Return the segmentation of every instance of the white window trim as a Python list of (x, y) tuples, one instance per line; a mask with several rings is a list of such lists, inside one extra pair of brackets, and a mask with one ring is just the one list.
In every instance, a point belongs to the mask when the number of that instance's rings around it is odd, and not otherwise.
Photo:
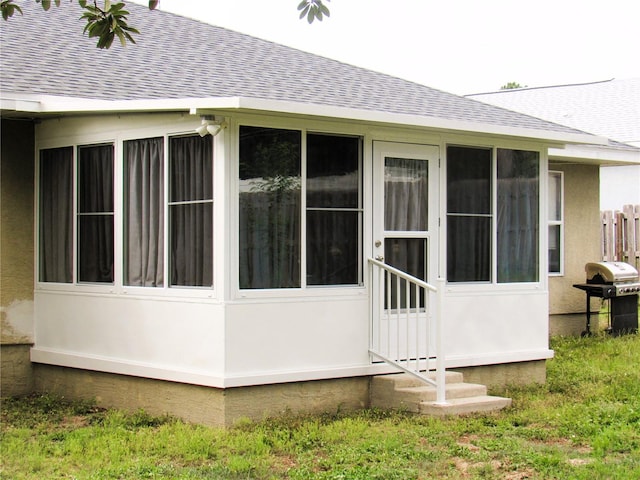
[[(565, 233), (564, 216), (565, 193), (564, 182), (564, 171), (548, 170), (548, 176), (557, 175), (560, 179), (559, 183), (560, 193), (560, 220), (556, 220), (548, 219), (548, 226), (554, 226), (559, 225), (560, 229), (559, 250), (560, 248), (559, 262), (560, 268), (558, 272), (552, 272), (548, 271), (548, 276), (553, 277), (559, 277), (564, 276), (565, 253), (564, 242)], [(552, 202), (552, 198), (548, 198), (548, 202)], [(548, 266), (546, 270), (550, 270)], [(548, 250), (548, 244), (547, 246), (547, 252)]]

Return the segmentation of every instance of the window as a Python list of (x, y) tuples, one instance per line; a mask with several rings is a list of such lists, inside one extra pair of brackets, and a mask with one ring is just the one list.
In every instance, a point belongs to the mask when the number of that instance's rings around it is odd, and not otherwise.
[(539, 250), (539, 152), (505, 149), (494, 149), (448, 146), (447, 151), (447, 281), (452, 282), (493, 282), (504, 283), (533, 282), (538, 280)]
[(239, 204), (240, 289), (300, 288), (307, 286), (340, 285), (358, 285), (361, 281), (361, 232), (362, 226), (361, 173), (361, 141), (356, 137), (303, 133), (299, 131), (242, 126), (240, 132)]
[(39, 277), (42, 282), (72, 283), (73, 277), (73, 147), (41, 150), (39, 165)]
[(129, 140), (124, 142), (124, 228), (125, 235), (124, 244), (125, 271), (124, 284), (131, 286), (143, 286), (156, 287), (164, 285), (164, 137), (148, 138), (149, 139)]
[(360, 235), (362, 209), (360, 195), (360, 140), (354, 137), (307, 134), (306, 222), (306, 260), (307, 269), (306, 276), (308, 285), (353, 285), (359, 283)]
[[(78, 146), (76, 154), (78, 185), (74, 190), (74, 147), (68, 147), (44, 150), (40, 154), (39, 173), (40, 177), (39, 198), (39, 277), (42, 282), (70, 283), (74, 282), (74, 242), (76, 246), (75, 278), (77, 282), (90, 283), (114, 283), (114, 240), (113, 145)], [(75, 216), (77, 241), (74, 241), (74, 191), (77, 192)]]
[(189, 136), (170, 138), (170, 147), (169, 230), (171, 285), (182, 286), (213, 286), (213, 170), (212, 137)]
[(562, 274), (563, 268), (563, 244), (564, 232), (563, 209), (563, 199), (564, 195), (563, 190), (563, 173), (558, 171), (549, 171), (549, 184), (548, 188), (549, 192), (548, 199), (549, 210), (548, 215), (548, 232), (549, 236), (548, 240), (549, 270), (549, 274)]
[[(76, 147), (68, 147), (42, 150), (40, 154), (39, 193), (39, 278), (41, 282), (107, 284), (121, 283), (127, 286), (148, 287), (182, 286), (195, 287), (211, 287), (213, 283), (213, 154), (212, 137), (188, 136), (144, 138), (124, 141), (121, 162), (114, 158), (114, 145), (89, 145)], [(122, 219), (116, 220), (115, 173), (118, 164), (122, 166)], [(115, 237), (115, 221), (122, 221), (122, 239)], [(123, 266), (115, 265), (115, 252), (121, 246)]]

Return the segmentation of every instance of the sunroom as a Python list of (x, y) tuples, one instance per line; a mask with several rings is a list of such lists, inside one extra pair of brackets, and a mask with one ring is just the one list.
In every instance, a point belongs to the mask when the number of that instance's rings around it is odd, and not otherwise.
[(455, 132), (413, 125), (306, 117), (218, 110), (212, 113), (224, 128), (215, 136), (197, 134), (201, 116), (180, 113), (85, 116), (43, 120), (37, 128), (37, 228), (36, 341), (31, 356), (35, 362), (222, 388), (368, 375), (394, 370), (371, 354), (372, 304), (377, 294), (371, 287), (369, 259), (376, 259), (441, 289), (436, 310), (443, 320), (442, 339), (447, 368), (543, 360), (552, 356), (547, 344), (546, 237), (546, 162), (545, 143), (540, 139)]

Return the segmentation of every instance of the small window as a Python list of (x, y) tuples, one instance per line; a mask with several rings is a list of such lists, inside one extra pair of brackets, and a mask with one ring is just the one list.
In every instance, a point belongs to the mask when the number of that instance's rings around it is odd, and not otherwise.
[(239, 195), (240, 223), (239, 231), (240, 239), (240, 288), (247, 289), (296, 288), (301, 286), (301, 153), (302, 137), (299, 131), (242, 126), (240, 130), (240, 168), (239, 173), (240, 191)]
[(78, 147), (78, 208), (77, 212), (78, 246), (78, 281), (94, 283), (113, 283), (114, 278), (114, 155), (113, 145), (98, 145)]
[(73, 167), (73, 148), (68, 146), (63, 148), (48, 149), (40, 151), (39, 172), (39, 278), (40, 282), (73, 283), (73, 278)]
[(169, 146), (169, 224), (170, 272), (171, 285), (176, 286), (211, 287), (213, 283), (213, 151), (212, 136), (191, 136), (170, 138)]
[(563, 209), (564, 188), (563, 181), (563, 173), (559, 171), (550, 171), (548, 177), (549, 181), (548, 190), (548, 204), (549, 208), (548, 217), (548, 251), (549, 273), (554, 274), (561, 275), (563, 271), (564, 256), (563, 251), (564, 230)]
[(447, 281), (452, 282), (491, 282), (492, 224), (493, 220), (492, 209), (492, 149), (449, 146), (447, 150)]
[(124, 284), (130, 286), (161, 287), (164, 283), (164, 137), (130, 140), (124, 142), (124, 230), (125, 234), (124, 245)]
[(308, 285), (354, 285), (359, 283), (360, 247), (359, 241), (361, 226), (360, 172), (360, 140), (355, 137), (307, 134), (306, 223), (306, 276)]

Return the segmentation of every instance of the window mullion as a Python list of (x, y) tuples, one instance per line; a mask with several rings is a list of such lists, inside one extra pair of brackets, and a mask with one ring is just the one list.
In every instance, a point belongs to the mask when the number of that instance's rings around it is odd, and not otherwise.
[(492, 240), (491, 251), (491, 278), (490, 282), (493, 284), (497, 284), (498, 258), (497, 252), (498, 244), (498, 227), (497, 223), (498, 201), (498, 179), (497, 156), (497, 148), (493, 147), (492, 153), (491, 186), (490, 184), (492, 204), (491, 209), (491, 236)]
[(307, 287), (307, 135), (308, 131), (304, 130), (302, 131), (301, 146), (301, 164), (300, 168), (301, 184), (300, 213), (301, 217), (300, 226), (301, 231), (300, 234), (300, 285), (303, 289)]
[(72, 250), (72, 283), (77, 285), (78, 281), (78, 220), (78, 198), (79, 194), (78, 171), (78, 165), (79, 157), (78, 152), (79, 146), (74, 144), (73, 149), (73, 184), (72, 207), (73, 211), (72, 232), (72, 240), (73, 245)]
[(163, 215), (163, 245), (164, 249), (163, 274), (163, 289), (170, 289), (171, 280), (169, 276), (170, 270), (170, 263), (171, 259), (170, 252), (169, 232), (170, 198), (169, 193), (170, 177), (169, 152), (170, 154), (169, 135), (164, 135), (163, 168), (163, 198), (164, 202)]

